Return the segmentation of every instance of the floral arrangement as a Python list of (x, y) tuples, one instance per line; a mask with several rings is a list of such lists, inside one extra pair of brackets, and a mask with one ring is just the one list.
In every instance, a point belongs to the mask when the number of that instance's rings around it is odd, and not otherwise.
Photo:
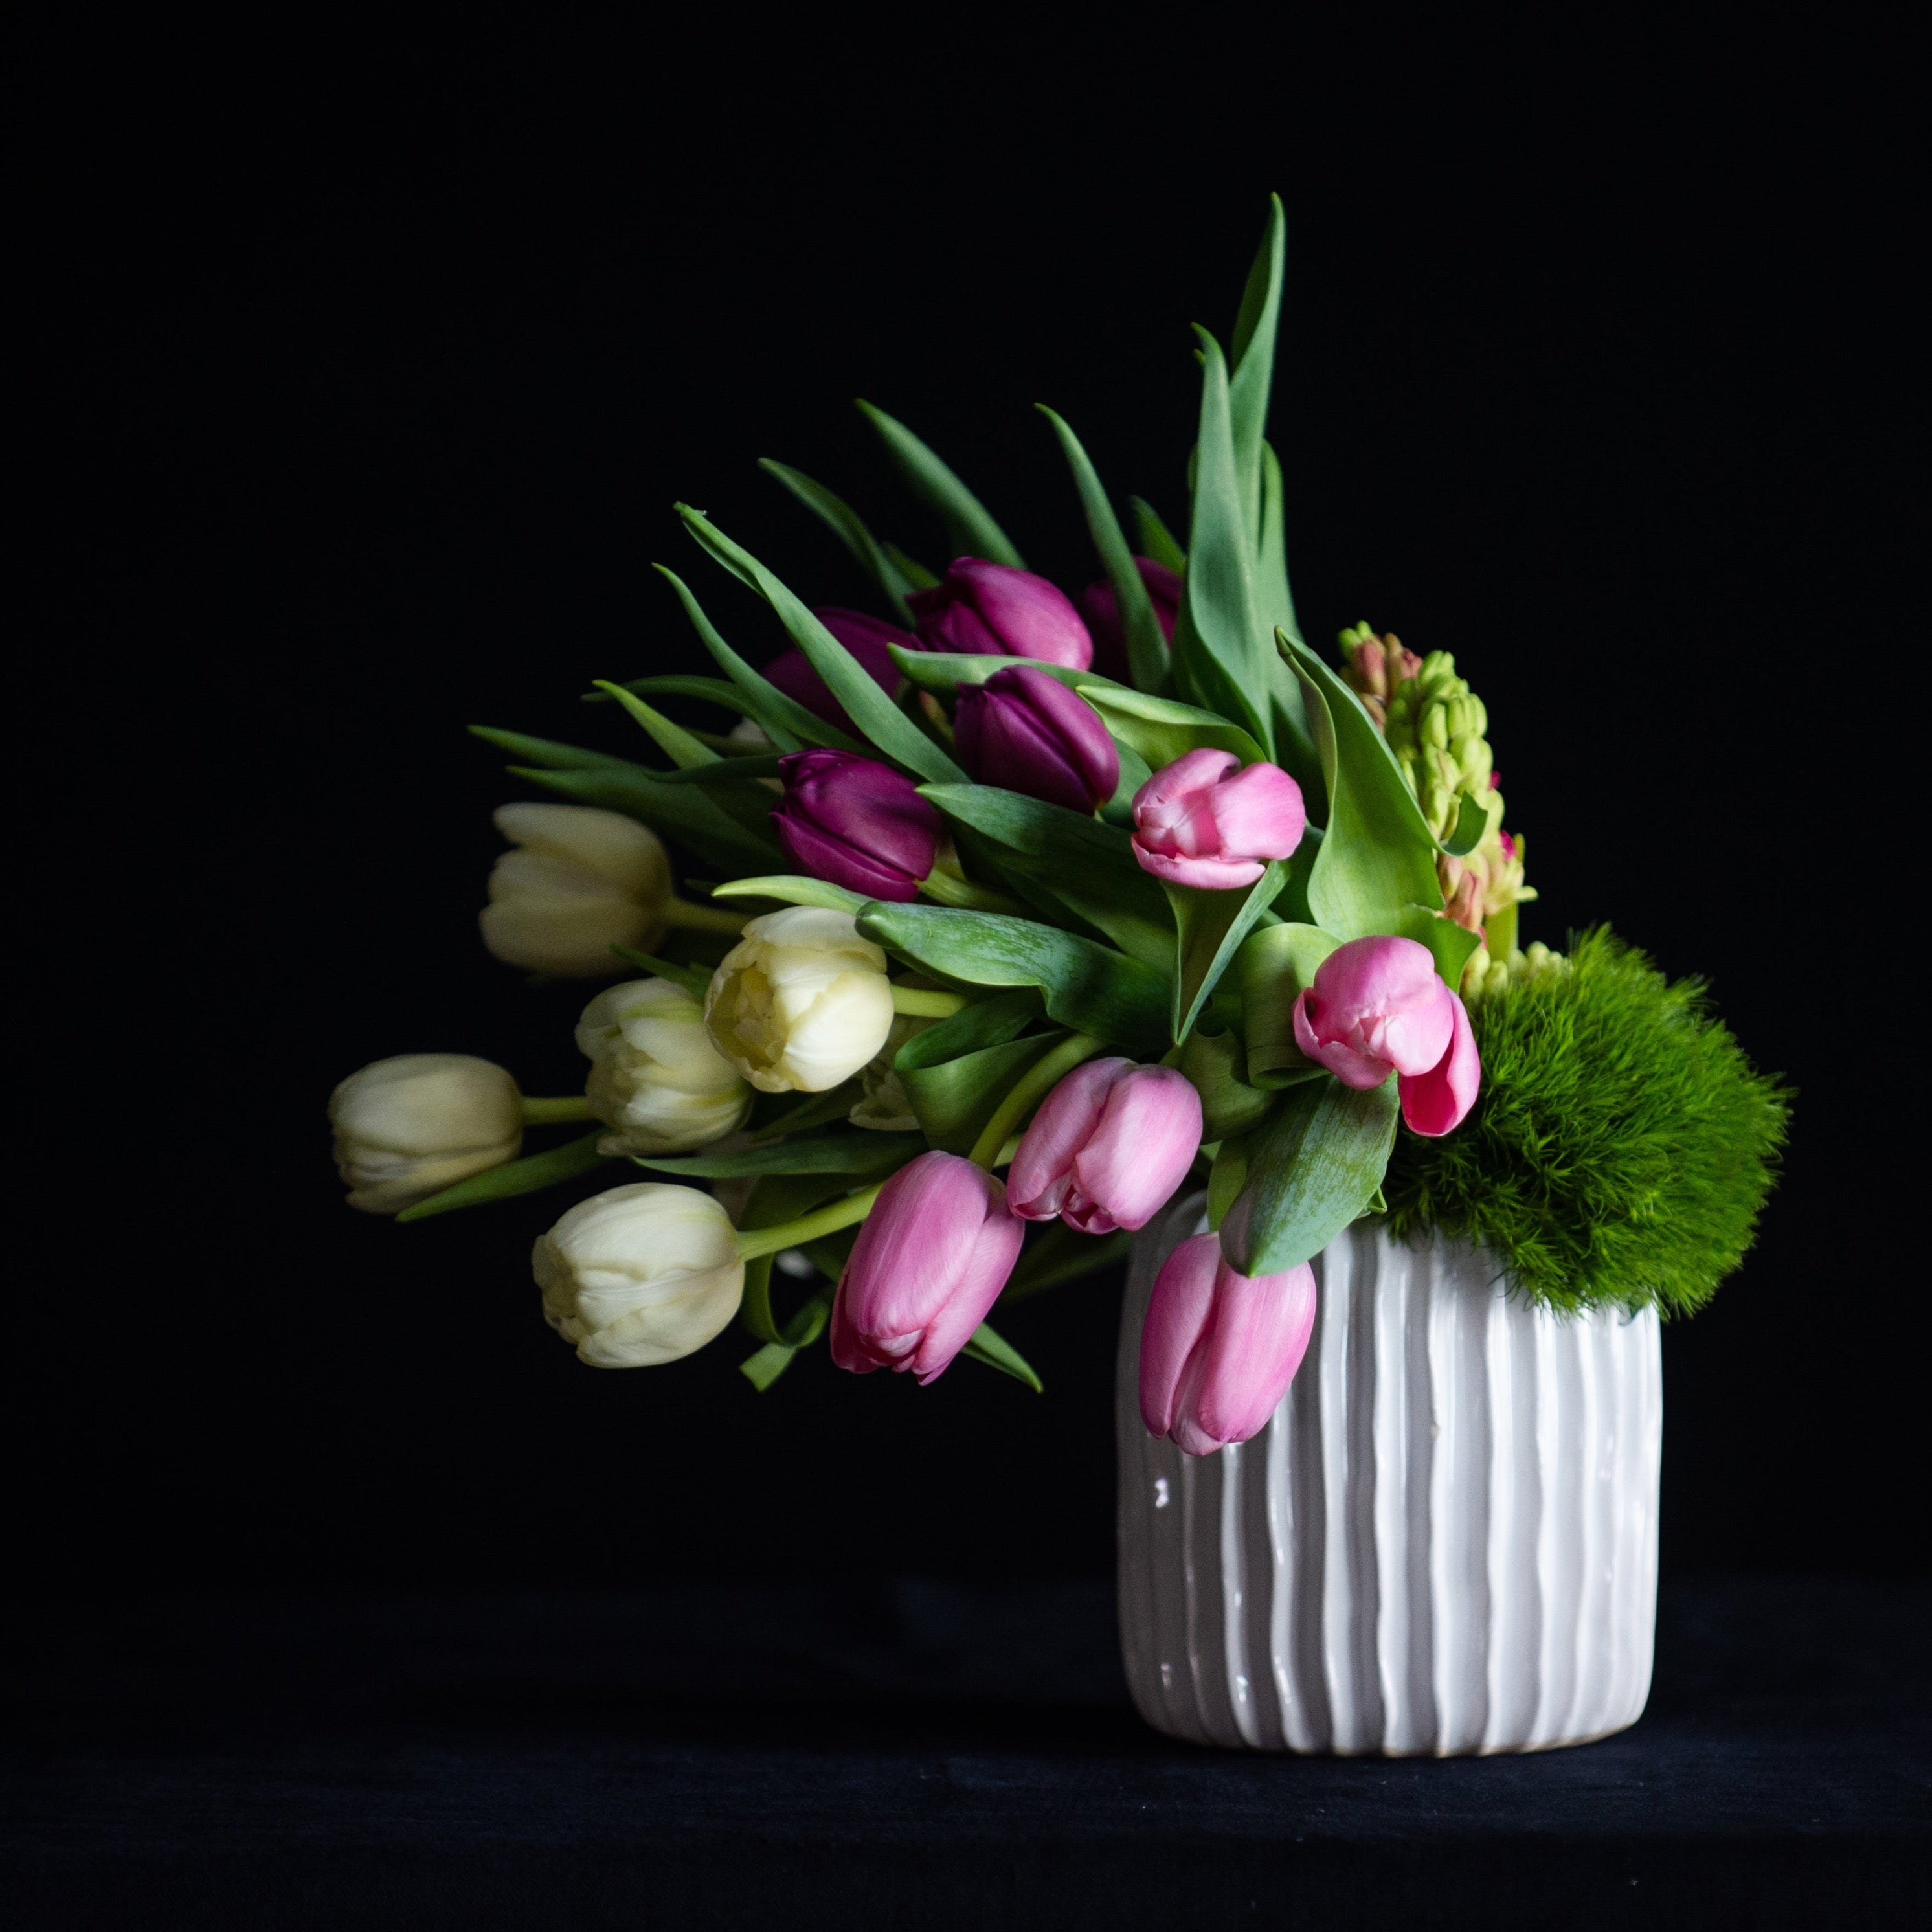
[[(779, 464), (764, 466), (842, 541), (876, 586), (880, 614), (810, 606), (695, 508), (678, 512), (701, 551), (768, 604), (791, 646), (759, 669), (727, 641), (684, 578), (658, 566), (722, 675), (643, 676), (592, 694), (641, 728), (654, 761), (478, 728), (549, 800), (506, 806), (482, 932), (497, 958), (548, 977), (616, 979), (584, 1007), (575, 1035), (590, 1070), (582, 1096), (532, 1099), (488, 1060), (431, 1053), (376, 1062), (338, 1088), (330, 1110), (352, 1206), (410, 1220), (575, 1181), (596, 1186), (536, 1242), (532, 1264), (548, 1322), (592, 1366), (649, 1366), (690, 1354), (739, 1321), (756, 1345), (742, 1371), (762, 1390), (823, 1338), (838, 1366), (936, 1377), (961, 1355), (1040, 1384), (990, 1316), (1107, 1263), (1193, 1175), (1205, 1179), (1208, 1230), (1180, 1245), (1157, 1279), (1142, 1342), (1142, 1403), (1148, 1429), (1202, 1454), (1262, 1427), (1299, 1365), (1315, 1318), (1314, 1256), (1358, 1217), (1384, 1214), (1398, 1238), (1439, 1230), (1486, 1247), (1519, 1290), (1558, 1306), (1698, 1306), (1748, 1247), (1782, 1139), (1786, 1104), (1701, 1003), (1603, 932), (1560, 953), (1520, 942), (1525, 842), (1508, 830), (1482, 705), (1450, 658), (1354, 626), (1333, 667), (1303, 640), (1285, 569), (1281, 466), (1264, 436), (1282, 274), (1277, 201), (1227, 352), (1198, 331), (1203, 382), (1186, 548), (1136, 498), (1136, 551), (1072, 429), (1047, 410), (1105, 574), (1076, 601), (1036, 574), (966, 485), (902, 424), (862, 404), (914, 494), (944, 521), (955, 558), (938, 574), (881, 541), (829, 489)], [(593, 1130), (525, 1155), (525, 1130), (574, 1120)], [(671, 850), (707, 882), (675, 893)], [(723, 730), (676, 722), (665, 707), (701, 706)]]

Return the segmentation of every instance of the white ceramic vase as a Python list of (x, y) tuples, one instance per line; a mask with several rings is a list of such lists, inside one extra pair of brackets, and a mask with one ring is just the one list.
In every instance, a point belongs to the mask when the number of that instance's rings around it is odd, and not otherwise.
[(1120, 1615), (1126, 1676), (1138, 1708), (1156, 1730), (1204, 1744), (1310, 1753), (1449, 1755), (1538, 1749), (1590, 1741), (1634, 1723), (1648, 1695), (1654, 1624), (1661, 1405), (1659, 1330), (1655, 1311), (1564, 1318), (1503, 1292), (1492, 1257), (1439, 1239), (1412, 1249), (1391, 1240), (1374, 1220), (1356, 1224), (1316, 1258), (1318, 1316), (1303, 1366), (1265, 1430), (1250, 1442), (1196, 1459), (1146, 1433), (1138, 1408), (1142, 1322), (1156, 1274), (1172, 1247), (1206, 1225), (1198, 1194), (1180, 1203), (1137, 1238), (1124, 1312), (1117, 1382)]

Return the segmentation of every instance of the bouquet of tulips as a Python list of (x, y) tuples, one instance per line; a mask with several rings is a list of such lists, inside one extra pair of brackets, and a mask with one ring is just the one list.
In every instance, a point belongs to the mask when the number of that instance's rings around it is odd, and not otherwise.
[[(691, 1354), (739, 1319), (758, 1346), (742, 1369), (761, 1390), (823, 1336), (838, 1366), (936, 1377), (962, 1354), (1040, 1384), (991, 1318), (1003, 1305), (1111, 1262), (1194, 1174), (1206, 1181), (1208, 1228), (1173, 1253), (1154, 1292), (1141, 1358), (1147, 1426), (1198, 1454), (1258, 1431), (1300, 1364), (1315, 1315), (1314, 1256), (1358, 1216), (1388, 1214), (1391, 1154), (1408, 1149), (1399, 1232), (1437, 1225), (1493, 1243), (1535, 1289), (1535, 1250), (1485, 1224), (1426, 1151), (1457, 1137), (1485, 1090), (1484, 1012), (1523, 1000), (1513, 1042), (1546, 1006), (1570, 1058), (1616, 986), (1663, 986), (1640, 958), (1518, 948), (1524, 847), (1506, 831), (1483, 706), (1442, 653), (1420, 658), (1362, 626), (1343, 634), (1336, 668), (1302, 638), (1284, 565), (1282, 470), (1264, 434), (1282, 280), (1282, 224), (1276, 202), (1227, 351), (1199, 331), (1203, 382), (1185, 547), (1136, 498), (1136, 548), (1072, 428), (1047, 410), (1104, 574), (1074, 600), (1036, 574), (966, 485), (903, 424), (862, 404), (912, 491), (944, 521), (955, 557), (940, 574), (880, 540), (831, 490), (782, 464), (765, 466), (848, 547), (877, 589), (877, 613), (810, 606), (696, 509), (678, 509), (699, 550), (769, 604), (791, 647), (759, 669), (734, 649), (682, 576), (659, 566), (722, 675), (646, 676), (598, 687), (650, 741), (651, 760), (480, 729), (550, 801), (506, 806), (482, 934), (497, 957), (548, 976), (622, 978), (584, 1008), (576, 1037), (590, 1067), (583, 1096), (526, 1099), (505, 1070), (463, 1055), (410, 1055), (366, 1067), (337, 1090), (332, 1112), (352, 1204), (410, 1220), (596, 1175), (598, 1186), (537, 1240), (533, 1265), (549, 1323), (593, 1366), (646, 1366)], [(1726, 1238), (1740, 1252), (1782, 1122), (1781, 1102), (1732, 1052), (1730, 1090), (1754, 1096), (1760, 1185)], [(1544, 1144), (1531, 1132), (1480, 1157), (1466, 1196), (1498, 1198)], [(1540, 1284), (1556, 1300), (1697, 1295), (1640, 1266), (1631, 1280)], [(576, 1120), (594, 1130), (519, 1159), (526, 1126)], [(1556, 1077), (1513, 1043), (1516, 1100)], [(1676, 1031), (1722, 1055), (1729, 1036), (1694, 1010)], [(670, 846), (708, 882), (674, 893)], [(709, 706), (715, 729), (676, 722), (664, 707)]]

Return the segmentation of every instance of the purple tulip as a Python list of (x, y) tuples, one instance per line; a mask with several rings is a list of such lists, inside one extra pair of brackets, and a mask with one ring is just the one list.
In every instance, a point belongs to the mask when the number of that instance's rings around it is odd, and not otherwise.
[(1090, 668), (1093, 652), (1092, 640), (1070, 599), (1047, 580), (1024, 571), (973, 557), (954, 559), (941, 583), (931, 589), (914, 592), (908, 598), (922, 644), (928, 650), (1024, 657), (1081, 670)]
[(1298, 848), (1306, 826), (1305, 809), (1300, 789), (1292, 777), (1274, 765), (1258, 762), (1237, 770), (1240, 760), (1232, 752), (1203, 746), (1184, 754), (1154, 775), (1136, 794), (1133, 802), (1135, 856), (1144, 869), (1170, 883), (1208, 889), (1245, 888), (1261, 878), (1267, 861), (1288, 857)]
[(1111, 1057), (1087, 1062), (1064, 1076), (1042, 1103), (1017, 1150), (1009, 1171), (1008, 1198), (1013, 1213), (1029, 1221), (1060, 1219), (1081, 1233), (1096, 1235), (1142, 1228), (1167, 1202), (1186, 1174), (1201, 1144), (1204, 1117), (1198, 1091), (1186, 1076), (1173, 1070)]
[(838, 1366), (861, 1374), (882, 1367), (914, 1373), (922, 1385), (940, 1374), (969, 1340), (999, 1296), (1018, 1258), (1025, 1230), (1008, 1208), (1000, 1181), (964, 1158), (935, 1150), (913, 1160), (886, 1181), (859, 1234), (838, 1287), (830, 1325), (830, 1351)]
[(1282, 1273), (1250, 1278), (1235, 1271), (1222, 1256), (1218, 1235), (1208, 1232), (1185, 1241), (1172, 1253), (1156, 1279), (1144, 1324), (1139, 1368), (1139, 1396), (1142, 1419), (1150, 1435), (1170, 1438), (1184, 1453), (1202, 1456), (1252, 1437), (1264, 1426), (1283, 1396), (1306, 1351), (1316, 1312), (1317, 1288), (1312, 1268), (1306, 1261)]
[(908, 778), (878, 761), (836, 750), (814, 748), (789, 754), (779, 760), (785, 796), (772, 812), (779, 842), (796, 866), (812, 875), (872, 898), (910, 902), (933, 867), (942, 826), (938, 813)]
[[(914, 634), (858, 611), (826, 606), (813, 611), (821, 623), (848, 650), (889, 696), (897, 692), (902, 674), (890, 656), (889, 645), (916, 651), (922, 647)], [(856, 730), (848, 716), (802, 651), (794, 646), (764, 667), (763, 674), (770, 683), (827, 723), (849, 733)]]
[(1438, 974), (1429, 950), (1413, 940), (1391, 936), (1364, 938), (1342, 944), (1318, 966), (1312, 985), (1298, 995), (1292, 1014), (1294, 1036), (1301, 1052), (1353, 1089), (1372, 1089), (1394, 1072), (1404, 1117), (1412, 1131), (1432, 1138), (1448, 1133), (1466, 1116), (1480, 1090), (1480, 1063), (1462, 1001)]
[(982, 685), (961, 686), (954, 722), (956, 748), (969, 773), (982, 782), (1012, 790), (1088, 815), (1110, 800), (1119, 781), (1119, 754), (1113, 738), (1096, 712), (1073, 690), (1044, 670), (1012, 667), (996, 672)]
[[(1093, 668), (1119, 682), (1130, 682), (1124, 629), (1120, 617), (1118, 599), (1111, 582), (1103, 580), (1088, 586), (1078, 600), (1094, 644)], [(1150, 558), (1137, 556), (1132, 560), (1148, 590), (1163, 638), (1171, 642), (1183, 593), (1182, 580), (1175, 572)]]

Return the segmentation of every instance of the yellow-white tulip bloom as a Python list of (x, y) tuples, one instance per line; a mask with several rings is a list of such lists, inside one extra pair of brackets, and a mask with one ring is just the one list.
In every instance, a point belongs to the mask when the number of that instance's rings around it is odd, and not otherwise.
[(857, 935), (854, 916), (827, 908), (800, 906), (754, 919), (718, 968), (706, 992), (706, 1021), (720, 1050), (744, 1077), (763, 1091), (821, 1091), (837, 1085), (866, 1066), (885, 1043), (894, 1015), (884, 950)]
[(741, 1126), (752, 1106), (753, 1092), (712, 1043), (700, 1002), (682, 987), (663, 978), (630, 981), (602, 992), (585, 1008), (575, 1034), (578, 1047), (592, 1063), (586, 1091), (592, 1113), (612, 1128), (620, 1151), (649, 1155), (686, 1152), (708, 1144)]
[(742, 1298), (744, 1272), (734, 1231), (724, 1209), (710, 1195), (686, 1186), (640, 1183), (594, 1196), (570, 1210), (536, 1244), (532, 1264), (548, 1321), (591, 1366), (616, 1368), (655, 1366), (687, 1356), (716, 1336), (734, 1317)]
[(520, 803), (502, 806), (493, 814), (496, 827), (515, 848), (500, 857), (489, 878), (489, 904), (479, 916), (484, 944), (492, 954), (512, 964), (567, 976), (598, 976), (616, 970), (618, 963), (608, 949), (613, 943), (652, 951), (664, 934), (672, 892), (668, 859), (661, 841), (648, 828), (616, 812), (563, 804)]
[(478, 1057), (448, 1054), (412, 1054), (387, 1058), (364, 1067), (337, 1086), (328, 1105), (338, 1169), (350, 1188), (349, 1205), (368, 1213), (394, 1214), (464, 1178), (515, 1159), (520, 1148), (524, 1122), (518, 1085), (506, 1069)]

